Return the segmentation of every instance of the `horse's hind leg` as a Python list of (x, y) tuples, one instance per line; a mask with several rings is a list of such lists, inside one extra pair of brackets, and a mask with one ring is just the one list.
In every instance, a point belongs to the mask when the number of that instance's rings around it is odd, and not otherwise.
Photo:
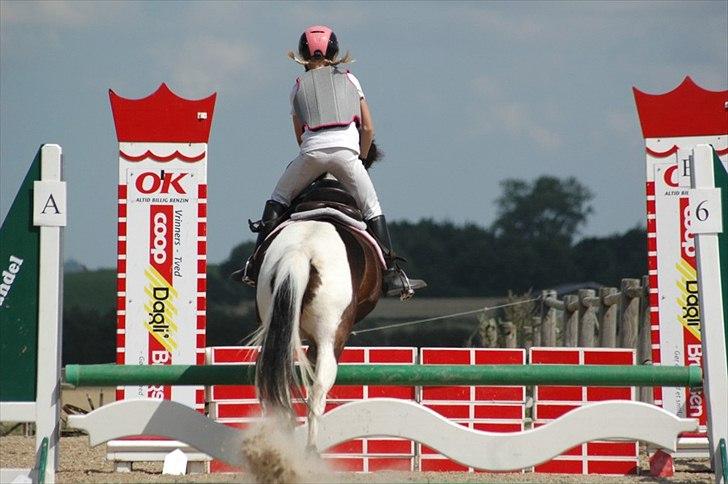
[(317, 345), (317, 355), (315, 365), (315, 370), (314, 379), (309, 397), (308, 430), (308, 443), (307, 447), (310, 451), (317, 452), (316, 441), (318, 429), (318, 419), (323, 415), (325, 408), (327, 394), (332, 387), (335, 381), (337, 370), (337, 362), (335, 356), (332, 342)]

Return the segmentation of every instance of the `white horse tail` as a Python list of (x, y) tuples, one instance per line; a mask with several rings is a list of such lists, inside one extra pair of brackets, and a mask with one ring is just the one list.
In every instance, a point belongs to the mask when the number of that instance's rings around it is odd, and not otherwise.
[[(272, 309), (253, 339), (252, 344), (262, 346), (256, 364), (256, 386), (261, 402), (268, 408), (279, 408), (292, 414), (291, 387), (298, 391), (303, 386), (310, 390), (313, 371), (303, 350), (299, 331), (303, 297), (307, 287), (312, 266), (309, 256), (301, 249), (278, 254), (272, 281)], [(302, 379), (298, 374), (295, 367), (296, 359), (300, 362)]]

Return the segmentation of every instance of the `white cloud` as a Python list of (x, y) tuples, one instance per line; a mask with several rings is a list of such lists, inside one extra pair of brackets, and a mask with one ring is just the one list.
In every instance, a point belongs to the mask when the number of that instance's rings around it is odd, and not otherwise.
[(173, 84), (189, 96), (204, 96), (225, 86), (230, 86), (239, 81), (246, 69), (253, 67), (256, 52), (248, 45), (239, 40), (230, 40), (209, 36), (202, 36), (187, 40), (180, 45), (158, 50), (157, 54), (161, 64), (172, 77)]
[(549, 149), (555, 149), (561, 146), (562, 142), (561, 138), (558, 134), (547, 127), (536, 122), (539, 117), (522, 103), (511, 102), (493, 105), (490, 112), (500, 121), (505, 129), (515, 136), (524, 136), (536, 143), (539, 147)]
[(134, 8), (133, 4), (118, 2), (83, 2), (62, 0), (44, 1), (13, 1), (5, 0), (0, 3), (0, 8), (3, 20), (10, 25), (33, 26), (54, 26), (60, 28), (73, 28), (90, 25), (98, 21), (117, 17), (123, 9)]
[(546, 120), (555, 121), (556, 114), (546, 106), (540, 106), (540, 111), (522, 102), (510, 100), (507, 96), (506, 90), (494, 77), (482, 76), (472, 81), (471, 88), (476, 96), (483, 101), (477, 104), (483, 109), (480, 115), (482, 121), (479, 125), (481, 129), (492, 132), (504, 130), (514, 137), (520, 137), (528, 139), (542, 149), (554, 150), (562, 146), (563, 140), (561, 136), (547, 125), (539, 121)]
[[(285, 16), (288, 19), (300, 19), (299, 29), (303, 32), (305, 28), (313, 24), (322, 24), (327, 25), (336, 30), (346, 30), (371, 24), (375, 20), (371, 15), (374, 11), (358, 2), (351, 2), (337, 3), (333, 2), (320, 4), (309, 2), (288, 3), (289, 14)], [(385, 3), (380, 6), (385, 7)]]
[[(628, 112), (624, 111), (613, 111), (606, 113), (605, 119), (607, 128), (620, 135), (630, 137), (634, 137), (635, 133), (639, 131), (639, 127), (636, 113), (633, 111)], [(600, 133), (598, 136), (605, 137), (605, 133)]]
[(513, 15), (513, 12), (520, 11), (520, 6), (506, 12), (496, 9), (489, 8), (494, 4), (485, 3), (471, 9), (460, 10), (460, 9), (454, 11), (458, 22), (464, 22), (484, 31), (522, 40), (531, 39), (543, 35), (545, 31), (546, 25), (524, 15)]

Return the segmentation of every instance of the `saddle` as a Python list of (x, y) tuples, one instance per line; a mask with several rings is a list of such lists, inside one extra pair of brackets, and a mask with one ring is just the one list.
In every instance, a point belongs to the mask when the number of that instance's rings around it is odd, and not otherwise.
[(291, 209), (292, 213), (298, 213), (316, 209), (329, 207), (339, 211), (359, 222), (363, 222), (363, 216), (356, 203), (352, 195), (347, 192), (338, 180), (327, 178), (322, 178), (315, 181), (308, 187), (297, 197), (291, 202)]
[[(292, 201), (288, 209), (277, 219), (271, 222), (275, 227), (255, 254), (253, 259), (255, 264), (260, 264), (267, 248), (283, 227), (295, 221), (310, 220), (325, 220), (333, 223), (339, 232), (344, 230), (352, 235), (359, 243), (369, 245), (378, 255), (382, 266), (386, 267), (384, 255), (376, 239), (367, 232), (367, 227), (361, 211), (352, 195), (346, 191), (342, 184), (335, 179), (321, 177), (312, 183)], [(251, 229), (254, 233), (260, 230), (257, 222), (250, 222)]]

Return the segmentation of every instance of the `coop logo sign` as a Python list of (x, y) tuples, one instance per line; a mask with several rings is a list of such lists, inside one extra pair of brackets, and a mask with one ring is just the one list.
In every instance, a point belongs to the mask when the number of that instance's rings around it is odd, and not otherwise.
[(167, 261), (168, 233), (167, 227), (168, 223), (166, 214), (160, 211), (153, 215), (152, 226), (152, 246), (150, 250), (150, 254), (152, 259), (155, 264), (162, 265)]
[(174, 193), (184, 195), (188, 194), (182, 186), (182, 180), (190, 173), (178, 173), (166, 172), (163, 170), (160, 172), (144, 172), (138, 175), (135, 182), (136, 189), (139, 193), (146, 194), (165, 194)]

